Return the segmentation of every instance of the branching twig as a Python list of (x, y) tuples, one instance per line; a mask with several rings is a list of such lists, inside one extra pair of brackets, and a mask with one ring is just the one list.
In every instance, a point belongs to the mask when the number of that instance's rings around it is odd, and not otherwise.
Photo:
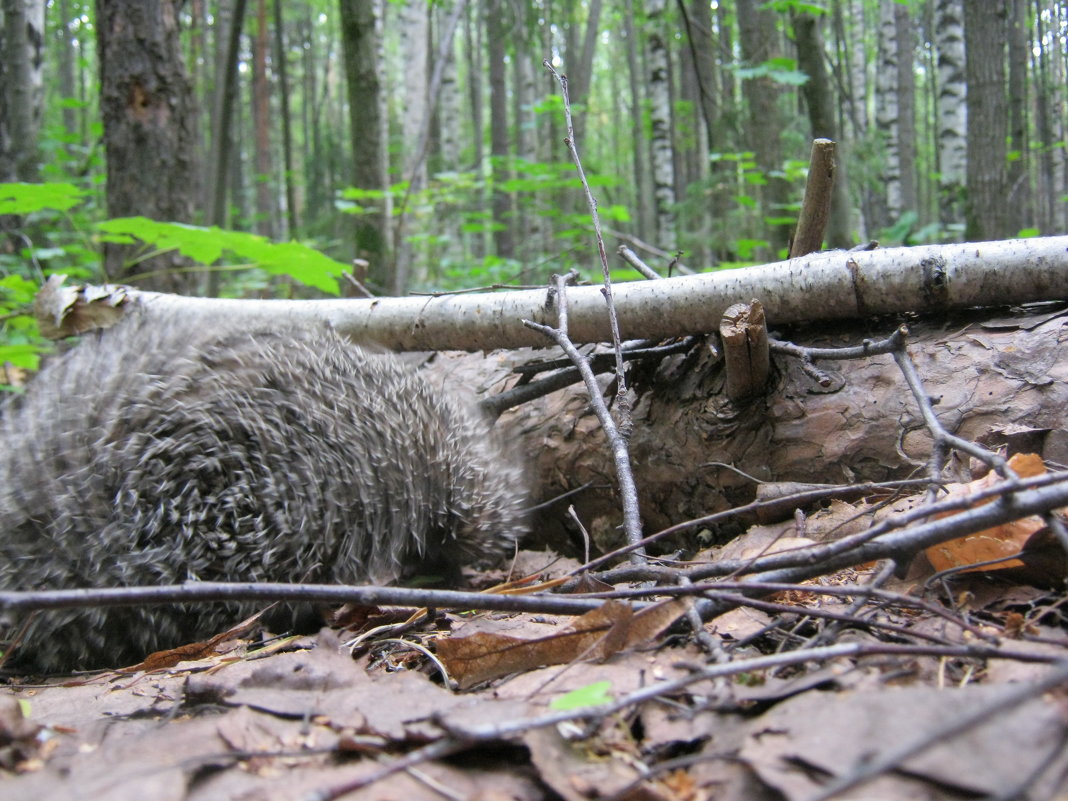
[[(578, 152), (575, 140), (568, 88), (567, 76), (558, 73), (547, 58), (542, 64), (557, 80), (561, 86), (567, 133), (565, 143), (568, 147), (580, 179), (591, 214), (602, 269), (604, 286), (602, 290), (608, 307), (613, 347), (616, 354), (616, 370), (617, 392), (622, 405), (621, 411), (629, 417), (629, 405), (626, 401), (627, 391), (622, 359), (618, 320), (613, 300), (610, 274), (606, 250), (601, 230), (597, 204), (587, 181)], [(629, 429), (629, 420), (625, 420), (623, 426), (625, 437)]]
[(631, 468), (629, 454), (626, 443), (605, 403), (593, 372), (588, 362), (569, 339), (567, 331), (567, 309), (566, 282), (562, 276), (556, 276), (555, 291), (559, 326), (552, 328), (527, 320), (523, 321), (525, 325), (544, 334), (555, 342), (572, 360), (582, 376), (588, 391), (591, 406), (604, 430), (612, 453), (618, 479), (623, 511), (623, 523), (625, 535), (631, 551), (631, 560), (639, 563), (643, 561), (644, 549), (641, 543), (641, 524), (637, 491)]

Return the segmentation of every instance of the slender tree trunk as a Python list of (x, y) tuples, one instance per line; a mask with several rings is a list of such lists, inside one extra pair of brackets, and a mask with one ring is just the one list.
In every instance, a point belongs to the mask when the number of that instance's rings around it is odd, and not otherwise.
[[(449, 47), (449, 57), (443, 73), (438, 112), (439, 129), (438, 146), (440, 161), (440, 168), (445, 171), (456, 171), (460, 165), (461, 155), (461, 144), (460, 139), (463, 102), (459, 79), (459, 63), (456, 57), (456, 44)], [(449, 9), (440, 9), (439, 19), (443, 21)]]
[[(742, 83), (749, 110), (749, 123), (748, 134), (757, 163), (767, 179), (762, 188), (762, 212), (764, 219), (785, 219), (790, 190), (788, 182), (782, 177), (783, 157), (780, 135), (785, 126), (778, 104), (780, 88), (770, 77), (749, 78)], [(752, 66), (760, 65), (779, 55), (777, 41), (775, 14), (756, 0), (739, 0), (737, 5), (741, 50), (745, 62)], [(786, 250), (793, 227), (792, 221), (769, 225), (769, 238), (775, 255)]]
[(676, 201), (675, 186), (676, 182), (671, 90), (671, 79), (667, 44), (662, 33), (662, 16), (665, 10), (665, 0), (648, 0), (646, 5), (647, 25), (647, 66), (649, 77), (647, 84), (650, 101), (652, 178), (656, 212), (656, 245), (666, 251), (671, 252), (677, 249), (676, 213), (674, 208)]
[(382, 193), (382, 197), (359, 201), (365, 212), (355, 218), (356, 256), (370, 263), (369, 280), (379, 288), (393, 287), (392, 248), (390, 240), (391, 204), (389, 193), (388, 160), (388, 123), (381, 79), (381, 15), (380, 0), (339, 0), (349, 104), (351, 142), (353, 161), (353, 182), (355, 187)]
[(493, 178), (495, 186), (492, 200), (493, 218), (495, 227), (494, 236), (495, 253), (498, 258), (509, 259), (514, 257), (515, 249), (512, 227), (514, 222), (511, 197), (508, 193), (497, 188), (507, 180), (510, 174), (507, 164), (509, 153), (505, 51), (505, 38), (508, 27), (504, 18), (506, 5), (500, 0), (492, 0), (486, 4), (486, 29), (488, 40), (490, 99), (491, 153), (493, 160)]
[(879, 58), (876, 82), (876, 123), (882, 136), (882, 155), (883, 159), (882, 182), (885, 188), (885, 211), (880, 217), (873, 221), (878, 228), (884, 228), (897, 221), (904, 209), (904, 201), (902, 192), (901, 133), (898, 83), (900, 76), (898, 59), (899, 51), (897, 42), (896, 3), (891, 0), (881, 0), (880, 7), (879, 42)]
[(916, 91), (915, 72), (915, 33), (908, 7), (901, 4), (894, 4), (894, 21), (896, 29), (895, 43), (897, 48), (897, 79), (896, 83), (898, 118), (898, 149), (901, 207), (902, 212), (910, 211), (918, 213), (919, 209), (916, 182), (917, 178), (916, 161), (916, 126), (915, 97)]
[(262, 235), (273, 238), (275, 209), (270, 134), (270, 92), (267, 71), (267, 54), (270, 42), (266, 0), (257, 0), (256, 35), (252, 45), (253, 55), (253, 119), (255, 131), (255, 163), (256, 231)]
[[(792, 19), (800, 70), (808, 76), (808, 80), (801, 88), (808, 111), (812, 138), (825, 138), (838, 142), (839, 138), (833, 98), (824, 62), (824, 50), (822, 37), (820, 33), (820, 18), (812, 14), (794, 13)], [(847, 248), (853, 244), (845, 164), (839, 147), (839, 158), (836, 166), (831, 215), (826, 234), (826, 241), (831, 248)]]
[(278, 77), (284, 170), (284, 178), (286, 209), (286, 237), (292, 239), (299, 238), (299, 232), (296, 195), (294, 184), (295, 177), (293, 159), (293, 150), (290, 113), (290, 91), (288, 75), (288, 53), (286, 47), (281, 6), (281, 0), (274, 0), (273, 11), (275, 32), (274, 49), (274, 62)]
[(966, 40), (966, 62), (968, 115), (967, 136), (968, 151), (966, 221), (965, 237), (967, 241), (1000, 239), (1010, 235), (1007, 170), (1008, 112), (1005, 79), (1005, 49), (1008, 36), (1008, 0), (964, 0), (964, 20)]
[[(69, 26), (70, 20), (70, 0), (60, 0), (59, 5), (60, 22), (56, 28), (55, 45), (58, 51), (59, 60), (58, 65), (59, 90), (62, 98), (67, 99), (75, 99), (76, 93), (74, 75), (74, 55), (75, 51)], [(68, 104), (64, 106), (62, 115), (65, 130), (73, 135), (78, 131), (75, 109)]]
[(1035, 218), (1031, 189), (1028, 179), (1031, 161), (1028, 134), (1029, 81), (1027, 75), (1029, 41), (1028, 34), (1026, 0), (1010, 0), (1009, 13), (1008, 64), (1008, 85), (1010, 153), (1007, 178), (1009, 191), (1006, 201), (1012, 211), (1009, 223), (1009, 234), (1015, 234), (1022, 228), (1034, 226)]
[[(234, 0), (232, 7), (226, 7), (228, 12), (223, 18), (225, 22), (217, 34), (216, 84), (213, 106), (211, 165), (210, 184), (213, 190), (209, 193), (208, 220), (213, 225), (226, 226), (228, 211), (226, 202), (233, 141), (232, 123), (237, 91), (239, 48), (247, 0)], [(212, 273), (209, 282), (209, 294), (218, 294), (213, 289), (217, 289), (217, 274)]]
[(967, 158), (967, 115), (963, 15), (962, 0), (937, 0), (935, 29), (938, 58), (938, 115), (940, 219), (943, 226), (957, 226), (963, 222), (963, 203)]
[(0, 28), (0, 181), (37, 181), (39, 174), (40, 160), (38, 141), (43, 113), (43, 91), (42, 74), (44, 39), (44, 0), (4, 0), (0, 5), (2, 16)]
[(412, 193), (421, 191), (426, 186), (427, 172), (422, 133), (428, 121), (430, 102), (428, 95), (429, 79), (429, 8), (425, 0), (408, 0), (400, 7), (400, 55), (403, 60), (401, 130), (404, 156), (401, 160), (402, 178), (408, 185), (403, 194), (404, 200), (397, 203), (398, 214), (394, 227), (394, 277), (392, 294), (405, 295), (412, 278), (413, 248), (407, 234), (410, 211), (407, 202)]
[[(484, 95), (482, 78), (486, 74), (483, 59), (483, 42), (484, 20), (476, 3), (469, 3), (465, 14), (466, 68), (472, 130), (472, 151), (473, 171), (479, 179), (489, 179), (485, 156), (484, 148), (485, 130)], [(490, 249), (490, 238), (488, 232), (484, 229), (474, 234), (471, 241), (472, 256), (476, 259), (482, 259)]]
[[(193, 147), (195, 139), (192, 124), (192, 93), (181, 58), (177, 7), (174, 0), (97, 0), (96, 23), (101, 82), (101, 104), (107, 164), (107, 205), (109, 217), (141, 215), (159, 220), (191, 222), (196, 193), (197, 168)], [(108, 243), (104, 247), (105, 269), (110, 278), (121, 280), (132, 274), (154, 273), (143, 285), (174, 292), (187, 289), (194, 283), (189, 275), (174, 271), (189, 266), (186, 260), (174, 254), (164, 254), (127, 266), (131, 248)]]
[(683, 18), (687, 40), (692, 60), (698, 92), (698, 105), (705, 128), (707, 142), (712, 146), (716, 141), (715, 127), (718, 114), (716, 94), (715, 55), (712, 33), (711, 4), (702, 0), (679, 0), (678, 5)]
[(638, 236), (647, 239), (653, 237), (648, 188), (648, 167), (647, 156), (649, 152), (645, 126), (643, 122), (643, 111), (640, 87), (646, 84), (642, 78), (643, 71), (639, 56), (637, 32), (634, 19), (634, 0), (626, 0), (624, 11), (624, 19), (627, 53), (630, 105), (628, 117), (633, 135), (632, 149), (634, 190)]

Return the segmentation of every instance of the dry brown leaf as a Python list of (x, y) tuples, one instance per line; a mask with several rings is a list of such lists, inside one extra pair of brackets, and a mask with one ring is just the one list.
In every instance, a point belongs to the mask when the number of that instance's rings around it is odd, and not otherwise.
[[(960, 568), (1000, 559), (1028, 550), (1036, 551), (1041, 545), (1041, 533), (1046, 525), (1039, 516), (1030, 516), (927, 548), (925, 553), (933, 568), (937, 571)], [(1046, 470), (1040, 455), (1029, 453), (1013, 455), (1008, 461), (1011, 468), (1024, 478), (1045, 474)], [(988, 488), (1002, 479), (992, 471), (985, 476), (966, 484), (952, 484), (947, 487), (949, 498), (970, 496)], [(986, 566), (968, 567), (964, 572), (984, 572), (1028, 567), (1026, 563), (1018, 559), (1008, 559)], [(993, 501), (985, 500), (972, 506), (979, 506)], [(945, 517), (956, 513), (939, 515)]]
[(208, 658), (217, 654), (217, 649), (220, 644), (238, 638), (249, 631), (259, 620), (266, 610), (265, 608), (227, 630), (218, 634), (207, 640), (188, 644), (165, 650), (151, 653), (141, 663), (122, 669), (129, 672), (158, 670), (172, 667), (184, 661), (192, 661)]
[(439, 640), (436, 647), (438, 655), (461, 688), (466, 689), (478, 683), (532, 668), (571, 662), (580, 659), (604, 659), (627, 648), (631, 648), (655, 638), (687, 610), (689, 601), (673, 600), (646, 608), (635, 614), (629, 604), (621, 601), (610, 601), (576, 619), (565, 629), (543, 638), (525, 639), (483, 631), (464, 637), (455, 637)]

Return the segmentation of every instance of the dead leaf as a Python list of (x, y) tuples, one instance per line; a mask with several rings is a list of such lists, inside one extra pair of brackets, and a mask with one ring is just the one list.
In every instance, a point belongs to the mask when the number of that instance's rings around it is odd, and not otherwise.
[(567, 628), (542, 638), (526, 639), (484, 631), (465, 637), (453, 637), (439, 640), (436, 646), (437, 654), (462, 689), (505, 675), (542, 666), (568, 663), (580, 659), (602, 660), (625, 649), (635, 647), (654, 638), (686, 612), (690, 600), (673, 600), (645, 608), (635, 615), (630, 605), (621, 601), (610, 601), (574, 620)]
[[(753, 722), (741, 758), (790, 801), (811, 797), (820, 787), (819, 778), (847, 774), (855, 764), (911, 742), (948, 721), (974, 711), (978, 705), (993, 703), (1003, 693), (1016, 691), (1013, 684), (938, 690), (932, 687), (905, 687), (853, 693), (808, 692), (784, 702)], [(977, 795), (999, 797), (1016, 787), (1021, 776), (1029, 775), (1048, 755), (1064, 726), (1058, 709), (1041, 698), (1035, 698), (951, 739), (936, 743), (905, 761), (902, 770), (852, 792), (851, 797), (897, 799), (946, 798), (925, 782)], [(1048, 765), (1046, 785), (1068, 767), (1068, 752), (1060, 756), (1060, 767)], [(1052, 798), (1048, 789), (1031, 788), (1031, 798)], [(924, 781), (914, 784), (912, 776)]]
[(220, 633), (205, 641), (192, 643), (161, 651), (151, 653), (140, 663), (123, 669), (123, 672), (152, 671), (173, 667), (181, 662), (205, 659), (217, 654), (219, 645), (226, 642), (237, 639), (253, 628), (268, 609), (264, 609), (240, 622), (226, 631)]
[[(1047, 527), (1039, 516), (1030, 516), (927, 548), (925, 553), (935, 571), (964, 568), (963, 572), (991, 572), (1013, 569), (1030, 568), (1035, 577), (1024, 575), (1021, 580), (1056, 580), (1064, 577), (1063, 554), (1058, 548), (1044, 559), (1045, 537), (1041, 534)], [(1008, 461), (1010, 467), (1023, 478), (1045, 474), (1046, 470), (1040, 455), (1029, 453), (1013, 455)], [(989, 488), (1002, 479), (992, 470), (986, 476), (966, 484), (952, 484), (947, 487), (949, 498), (968, 496)], [(1033, 552), (1030, 559), (1003, 559), (1026, 551)], [(1002, 560), (990, 565), (967, 567), (994, 560)], [(973, 508), (993, 501), (989, 499), (974, 504)], [(952, 516), (955, 512), (939, 515), (939, 517)]]

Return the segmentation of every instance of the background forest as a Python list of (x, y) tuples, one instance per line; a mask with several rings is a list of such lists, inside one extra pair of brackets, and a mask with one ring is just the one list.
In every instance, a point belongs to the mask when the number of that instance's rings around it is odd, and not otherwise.
[[(59, 185), (9, 188), (0, 200), (5, 239), (0, 252), (5, 311), (18, 311), (45, 272), (61, 271), (88, 278), (132, 281), (142, 286), (233, 295), (299, 291), (278, 272), (330, 292), (340, 271), (362, 258), (357, 274), (376, 293), (500, 283), (540, 283), (554, 270), (598, 270), (590, 217), (566, 150), (561, 88), (541, 64), (546, 58), (568, 77), (579, 152), (599, 205), (609, 247), (625, 241), (654, 266), (665, 267), (679, 253), (686, 268), (705, 269), (781, 259), (796, 218), (813, 137), (839, 142), (838, 195), (826, 245), (844, 248), (872, 238), (886, 244), (992, 239), (1068, 232), (1068, 2), (1043, 0), (676, 0), (434, 0), (96, 0), (1, 0), (0, 181)], [(31, 341), (30, 325), (9, 316), (5, 342)], [(196, 226), (152, 225), (148, 219)]]

